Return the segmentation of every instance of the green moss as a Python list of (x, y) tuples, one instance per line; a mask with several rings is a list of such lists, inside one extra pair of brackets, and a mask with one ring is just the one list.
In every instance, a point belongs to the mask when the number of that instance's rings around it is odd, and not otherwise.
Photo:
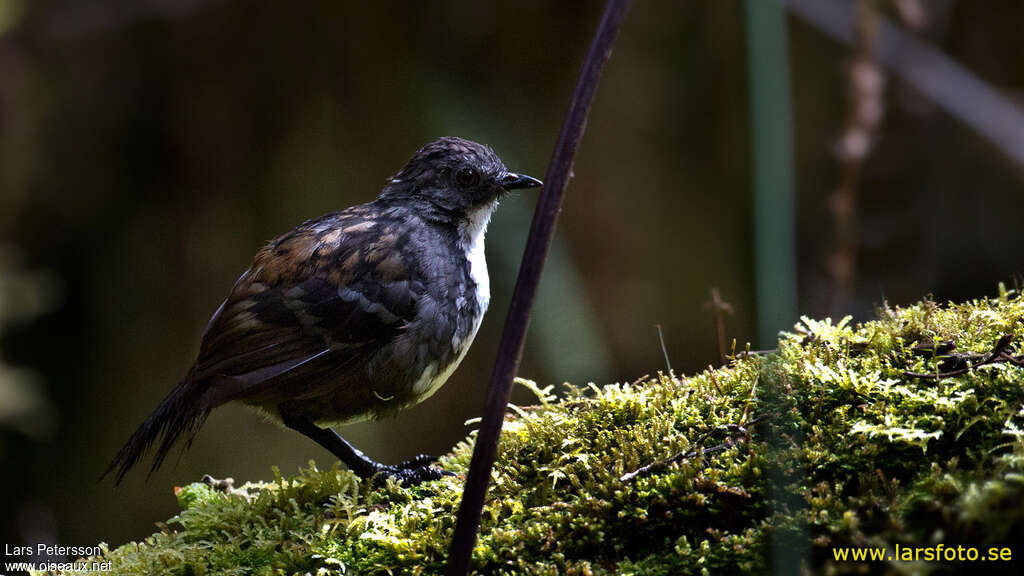
[[(861, 325), (804, 319), (795, 332), (781, 335), (777, 354), (734, 358), (727, 366), (686, 378), (664, 376), (636, 384), (571, 389), (558, 400), (533, 386), (542, 404), (514, 411), (507, 420), (474, 561), (479, 574), (711, 574), (769, 570), (772, 551), (790, 544), (806, 549), (814, 571), (857, 571), (858, 565), (833, 562), (833, 546), (1009, 545), (1024, 532), (1024, 368), (1005, 363), (986, 365), (953, 377), (930, 379), (907, 376), (905, 372), (936, 373), (941, 359), (912, 350), (920, 342), (954, 341), (958, 352), (988, 353), (1002, 336), (1012, 334), (1011, 354), (1024, 354), (1024, 298), (1002, 288), (999, 298), (941, 306), (929, 300), (907, 308), (881, 308), (878, 319)], [(376, 490), (337, 467), (321, 471), (312, 464), (294, 477), (247, 485), (226, 495), (196, 483), (179, 493), (182, 511), (154, 536), (107, 552), (116, 574), (441, 574), (462, 486), (460, 478), (448, 478), (407, 489), (392, 484)], [(649, 463), (696, 448), (701, 437), (705, 448), (732, 440), (729, 448), (678, 462), (652, 475), (625, 482), (619, 477)], [(464, 473), (472, 453), (468, 439), (440, 461), (446, 469)], [(725, 425), (746, 423), (757, 417), (767, 417), (744, 433)]]

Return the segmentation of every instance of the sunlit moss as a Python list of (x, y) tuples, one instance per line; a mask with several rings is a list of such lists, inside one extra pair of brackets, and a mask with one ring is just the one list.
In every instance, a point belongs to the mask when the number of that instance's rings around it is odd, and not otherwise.
[[(856, 571), (864, 566), (833, 563), (833, 546), (1010, 545), (1024, 529), (1024, 368), (1000, 362), (940, 380), (907, 376), (905, 372), (936, 373), (939, 359), (913, 350), (915, 343), (953, 341), (957, 352), (988, 353), (1000, 338), (1011, 333), (1010, 354), (1024, 354), (1024, 298), (1003, 288), (998, 298), (946, 305), (926, 301), (906, 308), (880, 308), (877, 320), (860, 325), (803, 319), (794, 332), (781, 335), (777, 354), (736, 358), (726, 366), (683, 379), (663, 375), (643, 383), (571, 388), (558, 400), (534, 386), (542, 404), (509, 413), (474, 561), (480, 574), (710, 574), (768, 571), (773, 543), (805, 539), (813, 571)], [(441, 574), (461, 490), (460, 478), (447, 478), (409, 489), (392, 484), (375, 490), (338, 467), (321, 471), (312, 464), (295, 476), (247, 486), (227, 495), (195, 483), (182, 493), (183, 510), (156, 535), (109, 551), (115, 574)], [(696, 450), (720, 445), (718, 452), (683, 460), (652, 475), (624, 483), (621, 475), (677, 453)], [(441, 460), (441, 466), (460, 473), (466, 470), (472, 449), (467, 439)], [(742, 424), (764, 417), (745, 431), (727, 425)]]

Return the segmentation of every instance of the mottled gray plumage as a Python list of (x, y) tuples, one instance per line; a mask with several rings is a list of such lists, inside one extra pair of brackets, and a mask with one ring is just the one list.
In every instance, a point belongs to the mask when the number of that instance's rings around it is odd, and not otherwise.
[(448, 378), (470, 346), (489, 301), (489, 287), (482, 246), (486, 226), (499, 198), (509, 189), (541, 185), (536, 179), (509, 172), (491, 149), (464, 139), (447, 137), (422, 147), (385, 186), (376, 200), (303, 223), (263, 247), (211, 319), (203, 335), (198, 358), (185, 377), (114, 458), (107, 472), (115, 470), (118, 483), (152, 443), (160, 441), (151, 471), (157, 469), (179, 436), (190, 442), (212, 409), (234, 400), (256, 407), (322, 444), (364, 478), (382, 472), (410, 482), (439, 477), (440, 471), (426, 466), (431, 460), (423, 456), (397, 466), (383, 466), (365, 457), (331, 430), (315, 426), (385, 416), (427, 398)]

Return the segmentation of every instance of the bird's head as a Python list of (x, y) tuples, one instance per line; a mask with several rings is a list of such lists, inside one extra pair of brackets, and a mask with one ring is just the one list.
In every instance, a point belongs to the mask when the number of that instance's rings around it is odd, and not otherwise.
[(450, 214), (469, 214), (481, 208), (493, 207), (498, 199), (511, 190), (541, 186), (542, 182), (532, 177), (509, 171), (495, 153), (488, 147), (465, 139), (454, 137), (444, 137), (426, 145), (417, 151), (403, 168), (388, 181), (381, 196), (383, 198), (408, 198), (428, 204)]

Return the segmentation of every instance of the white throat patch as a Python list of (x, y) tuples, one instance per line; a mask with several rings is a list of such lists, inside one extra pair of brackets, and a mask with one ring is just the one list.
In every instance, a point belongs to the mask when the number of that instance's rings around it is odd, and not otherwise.
[[(465, 250), (470, 269), (470, 276), (477, 286), (476, 295), (481, 314), (487, 309), (489, 302), (489, 277), (485, 255), (485, 235), (487, 226), (492, 215), (498, 204), (496, 200), (469, 213), (467, 220), (460, 224), (459, 229), (461, 247)], [(469, 340), (471, 340), (476, 331), (475, 326)], [(479, 318), (476, 324), (479, 325)]]

